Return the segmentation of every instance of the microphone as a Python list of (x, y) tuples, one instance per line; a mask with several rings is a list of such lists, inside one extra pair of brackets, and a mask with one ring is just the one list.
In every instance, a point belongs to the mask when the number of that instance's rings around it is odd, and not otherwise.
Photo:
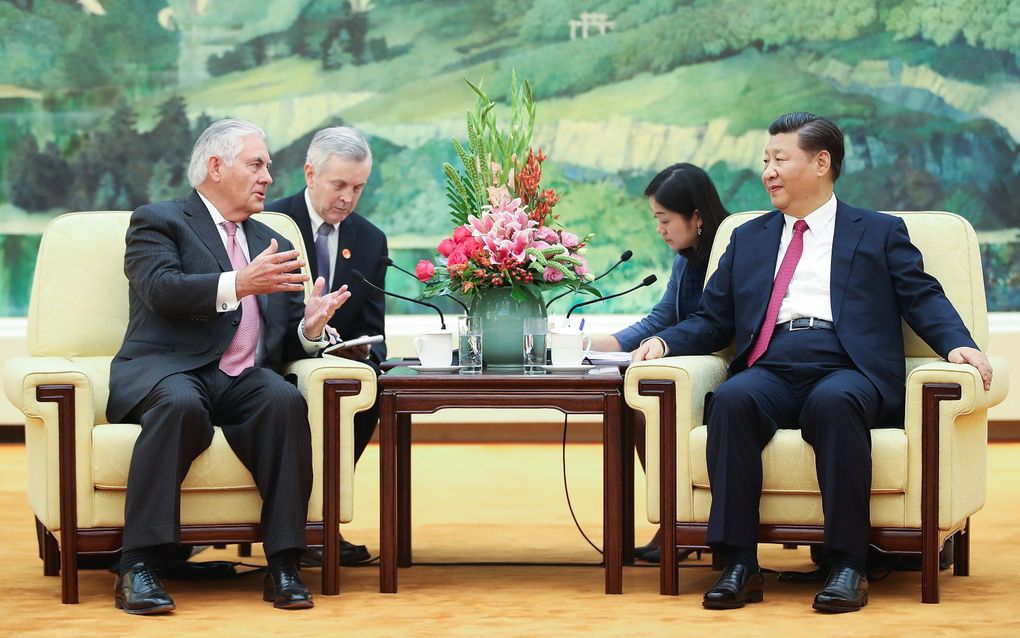
[[(626, 250), (615, 264), (606, 271), (591, 281), (593, 283), (609, 274), (621, 264), (629, 260), (633, 256), (633, 252), (630, 250)], [(546, 307), (548, 308), (549, 304), (573, 292), (573, 290), (569, 289), (564, 292), (555, 296), (546, 303)]]
[(607, 301), (607, 300), (628, 294), (640, 288), (648, 286), (656, 282), (657, 278), (656, 275), (652, 274), (644, 278), (640, 284), (622, 292), (579, 303), (572, 306), (567, 312), (566, 317), (569, 318), (574, 310), (580, 307), (595, 303)]
[[(399, 266), (389, 257), (383, 257), (382, 262), (388, 267), (393, 267), (402, 272), (412, 277), (421, 283), (416, 275)], [(466, 315), (470, 314), (468, 307), (459, 299), (448, 293), (444, 293), (438, 296), (440, 296), (448, 298), (454, 301), (462, 307)]]
[(399, 294), (387, 291), (379, 287), (367, 280), (363, 274), (357, 270), (353, 270), (349, 273), (355, 281), (362, 282), (374, 289), (386, 295), (417, 304), (429, 307), (435, 310), (439, 315), (441, 322), (441, 329), (446, 330), (444, 315), (439, 307), (431, 303), (404, 296)]

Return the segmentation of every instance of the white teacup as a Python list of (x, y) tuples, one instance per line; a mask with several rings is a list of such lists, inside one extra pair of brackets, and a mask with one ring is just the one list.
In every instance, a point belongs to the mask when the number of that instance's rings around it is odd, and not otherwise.
[(447, 367), (452, 365), (453, 337), (452, 331), (433, 331), (424, 333), (414, 339), (414, 346), (422, 366), (427, 367)]
[(567, 327), (549, 329), (547, 336), (547, 345), (551, 352), (551, 362), (554, 367), (576, 367), (581, 365), (585, 357), (591, 352), (591, 337), (583, 334), (577, 328)]

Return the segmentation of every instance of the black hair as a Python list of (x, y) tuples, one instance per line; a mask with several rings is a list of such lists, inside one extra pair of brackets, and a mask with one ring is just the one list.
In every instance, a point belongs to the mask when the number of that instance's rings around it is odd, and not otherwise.
[(832, 180), (834, 184), (839, 178), (844, 157), (844, 137), (842, 132), (836, 124), (825, 118), (806, 112), (792, 112), (783, 115), (774, 120), (768, 129), (770, 135), (796, 132), (798, 136), (798, 145), (802, 150), (815, 154), (823, 150), (829, 153), (831, 161)]
[(653, 178), (644, 191), (645, 197), (653, 197), (666, 209), (681, 215), (688, 220), (692, 218), (695, 210), (699, 212), (702, 223), (700, 238), (697, 245), (679, 251), (690, 263), (698, 263), (708, 260), (716, 232), (723, 219), (729, 214), (721, 202), (716, 188), (710, 177), (703, 169), (688, 163), (678, 163), (670, 166), (660, 172)]

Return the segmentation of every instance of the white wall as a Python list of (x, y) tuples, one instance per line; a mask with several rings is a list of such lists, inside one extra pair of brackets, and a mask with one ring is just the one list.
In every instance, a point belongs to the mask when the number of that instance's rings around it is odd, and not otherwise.
[[(990, 420), (1020, 421), (1020, 380), (1020, 345), (1020, 313), (993, 313), (989, 315), (990, 333), (990, 352), (1006, 359), (1012, 374), (1011, 390), (1004, 402), (990, 411)], [(395, 315), (387, 318), (388, 343), (390, 356), (413, 356), (412, 338), (423, 330), (436, 327), (439, 319), (433, 315)], [(26, 320), (22, 318), (0, 318), (0, 374), (9, 358), (28, 355), (25, 340)], [(623, 327), (635, 320), (635, 316), (609, 315), (587, 315), (585, 331), (591, 333), (611, 332)], [(5, 395), (0, 395), (0, 425), (23, 424), (23, 415), (9, 403)]]

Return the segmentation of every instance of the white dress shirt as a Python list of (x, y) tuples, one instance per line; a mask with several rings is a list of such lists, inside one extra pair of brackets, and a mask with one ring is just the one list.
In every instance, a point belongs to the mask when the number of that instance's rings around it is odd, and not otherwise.
[[(334, 231), (327, 236), (327, 241), (329, 256), (329, 273), (319, 273), (319, 275), (325, 277), (326, 281), (326, 291), (332, 290), (332, 284), (338, 250), (339, 236), (339, 224), (333, 224)], [(313, 204), (306, 188), (304, 192), (304, 197), (310, 220), (312, 230), (313, 244), (318, 235), (319, 228), (322, 224), (327, 223), (318, 213)]]
[[(830, 294), (831, 262), (837, 201), (834, 193), (827, 202), (803, 219), (809, 225), (803, 236), (803, 251), (781, 305), (777, 320), (777, 325), (801, 317), (812, 317), (832, 322)], [(775, 270), (777, 274), (793, 235), (793, 225), (799, 219), (785, 214), (785, 221)]]
[[(236, 271), (231, 270), (221, 273), (218, 281), (216, 303), (216, 310), (220, 313), (230, 312), (238, 308), (240, 302), (236, 294)], [(227, 221), (214, 205), (200, 192), (196, 191), (208, 210), (215, 225), (218, 230), (225, 249), (229, 256), (229, 237), (222, 223)], [(329, 343), (325, 330), (320, 340), (307, 339), (304, 332), (304, 321), (303, 317), (298, 327), (298, 335), (305, 352), (311, 355)], [(242, 224), (236, 223), (235, 238), (247, 261), (251, 261), (245, 233)], [(263, 352), (263, 341), (261, 331), (256, 356), (256, 361), (261, 363)]]

